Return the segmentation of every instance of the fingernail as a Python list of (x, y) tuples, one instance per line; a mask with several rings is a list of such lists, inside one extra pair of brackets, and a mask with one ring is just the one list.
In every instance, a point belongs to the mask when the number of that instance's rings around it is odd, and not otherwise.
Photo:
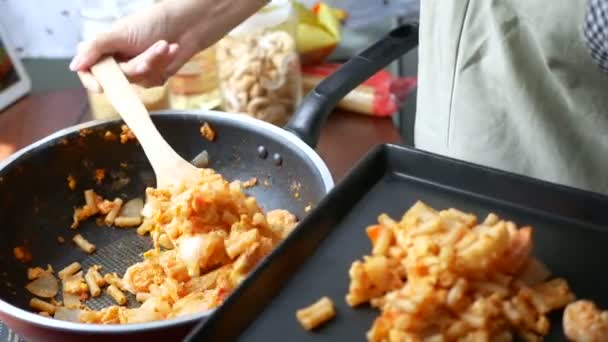
[(177, 51), (179, 47), (178, 44), (174, 43), (169, 45), (169, 54), (173, 54)]
[(155, 51), (159, 53), (163, 52), (166, 46), (166, 42), (164, 41), (160, 41), (156, 43), (155, 44)]
[(80, 63), (80, 59), (79, 56), (76, 56), (71, 62), (69, 66), (70, 70), (75, 71), (77, 71)]

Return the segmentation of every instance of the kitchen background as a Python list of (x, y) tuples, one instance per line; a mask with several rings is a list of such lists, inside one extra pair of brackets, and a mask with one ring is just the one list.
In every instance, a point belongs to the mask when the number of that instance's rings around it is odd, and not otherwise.
[[(29, 0), (0, 0), (0, 13), (3, 13), (0, 23), (8, 33), (9, 39), (16, 48), (32, 81), (32, 93), (61, 89), (80, 87), (80, 83), (75, 74), (67, 71), (67, 66), (78, 43), (85, 38), (93, 37), (95, 33), (107, 29), (115, 19), (149, 5), (160, 0), (58, 0), (45, 2)], [(350, 15), (342, 28), (342, 39), (330, 57), (330, 61), (343, 61), (370, 44), (400, 22), (406, 20), (417, 20), (420, 0), (329, 0), (324, 2), (334, 7), (343, 9)], [(415, 76), (417, 72), (417, 50), (414, 50), (389, 68), (396, 76)], [(317, 0), (301, 0), (300, 3), (310, 7), (315, 4)], [(396, 114), (394, 123), (399, 124), (402, 120)], [(413, 107), (413, 103), (407, 103), (405, 107)]]
[[(114, 19), (160, 0), (57, 0), (53, 1), (15, 0), (0, 1), (0, 11), (3, 15), (0, 22), (4, 27), (22, 59), (32, 81), (32, 93), (80, 87), (80, 82), (74, 73), (68, 72), (67, 66), (78, 42), (108, 27)], [(372, 43), (400, 22), (407, 20), (417, 20), (420, 0), (329, 0), (324, 2), (334, 7), (344, 9), (349, 15), (342, 28), (342, 39), (330, 57), (330, 61), (343, 61)], [(415, 107), (415, 96), (410, 96), (393, 117), (394, 122), (401, 130), (406, 143), (410, 145), (413, 130)], [(417, 49), (392, 64), (390, 70), (394, 75), (415, 77), (417, 73)], [(317, 0), (300, 0), (305, 6), (313, 6)]]
[[(53, 1), (15, 0), (0, 1), (1, 24), (8, 31), (10, 39), (23, 59), (33, 81), (34, 92), (65, 87), (79, 86), (78, 80), (73, 73), (66, 72), (69, 59), (73, 56), (77, 43), (96, 29), (102, 29), (111, 23), (114, 17), (126, 14), (150, 4), (155, 0), (57, 0)], [(333, 55), (333, 59), (344, 59), (368, 45), (390, 29), (399, 18), (411, 19), (417, 17), (419, 6), (419, 0), (330, 0), (325, 2), (335, 7), (345, 9), (350, 15), (343, 28), (343, 39)], [(415, 75), (415, 51), (406, 60), (406, 74)], [(300, 0), (304, 5), (312, 6), (317, 0)]]
[[(4, 27), (22, 59), (32, 81), (32, 93), (62, 89), (80, 87), (80, 83), (75, 74), (68, 71), (67, 66), (79, 41), (93, 37), (98, 32), (107, 29), (115, 19), (152, 4), (156, 0), (60, 0), (43, 2), (30, 0), (0, 0), (0, 13), (4, 13), (0, 22)], [(329, 0), (324, 2), (333, 7), (343, 9), (348, 13), (348, 18), (342, 26), (340, 43), (328, 59), (331, 61), (343, 61), (372, 43), (401, 21), (417, 19), (419, 8), (419, 0)], [(408, 100), (393, 117), (395, 124), (401, 128), (403, 136), (410, 137), (409, 133), (413, 128), (413, 114), (415, 110), (415, 96), (409, 96)], [(391, 66), (390, 71), (397, 76), (415, 76), (417, 72), (417, 50), (414, 50), (399, 61)], [(301, 0), (300, 3), (310, 7), (316, 4), (317, 0)]]
[[(8, 33), (8, 38), (16, 48), (32, 81), (32, 92), (37, 93), (69, 88), (82, 87), (76, 75), (68, 70), (68, 64), (79, 41), (107, 28), (115, 18), (152, 4), (155, 0), (102, 0), (98, 1), (84, 0), (80, 1), (70, 0), (40, 1), (28, 0), (2, 0), (0, 4), (0, 23)], [(330, 61), (343, 61), (372, 43), (402, 21), (417, 20), (419, 5), (419, 0), (327, 0), (326, 3), (334, 7), (344, 9), (349, 15), (342, 28), (340, 43), (330, 56)], [(405, 104), (393, 117), (395, 124), (401, 128), (404, 140), (407, 144), (412, 134), (407, 133), (413, 126), (413, 114), (415, 110), (415, 97), (411, 93)], [(396, 76), (415, 77), (417, 72), (417, 50), (414, 50), (399, 61), (391, 66), (390, 71)], [(0, 322), (0, 341), (19, 341), (18, 337), (8, 330)], [(301, 0), (300, 2), (311, 7), (316, 0)]]

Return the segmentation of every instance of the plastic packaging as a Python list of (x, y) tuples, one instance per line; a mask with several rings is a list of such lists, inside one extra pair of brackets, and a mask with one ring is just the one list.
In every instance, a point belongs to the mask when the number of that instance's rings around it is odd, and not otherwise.
[(295, 36), (297, 24), (297, 18), (291, 1), (283, 0), (274, 0), (237, 27), (217, 44), (217, 57), (219, 77), (224, 110), (235, 113), (244, 113), (253, 117), (278, 125), (284, 125), (289, 119), (302, 98), (300, 64), (296, 46)]
[[(367, 0), (363, 1), (359, 0), (324, 0), (330, 6), (342, 9), (348, 13), (348, 18), (345, 22), (345, 28), (350, 29), (358, 29), (379, 23), (398, 17), (405, 19), (418, 19), (420, 8), (420, 0)], [(306, 6), (313, 8), (318, 0), (299, 0)]]
[[(339, 102), (337, 107), (352, 112), (369, 115), (383, 117), (390, 116), (398, 111), (399, 106), (406, 100), (407, 96), (416, 84), (416, 78), (410, 77), (395, 77), (387, 71), (384, 70), (377, 73), (353, 90)], [(312, 90), (319, 82), (339, 68), (341, 64), (330, 63), (316, 66), (306, 66), (302, 68), (304, 89), (306, 91)]]

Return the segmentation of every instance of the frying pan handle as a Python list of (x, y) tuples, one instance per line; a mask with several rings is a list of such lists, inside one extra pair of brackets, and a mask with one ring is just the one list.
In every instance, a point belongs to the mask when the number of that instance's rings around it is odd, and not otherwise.
[(285, 128), (295, 134), (311, 147), (315, 147), (319, 139), (320, 131), (328, 116), (340, 100), (352, 90), (386, 66), (418, 45), (418, 25), (410, 23), (400, 26), (358, 55), (349, 60), (331, 75), (318, 84), (304, 99)]

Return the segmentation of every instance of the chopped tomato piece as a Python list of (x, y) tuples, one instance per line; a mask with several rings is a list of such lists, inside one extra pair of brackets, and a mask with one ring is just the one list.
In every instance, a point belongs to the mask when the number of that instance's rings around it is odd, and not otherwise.
[(517, 273), (525, 264), (528, 260), (533, 248), (532, 235), (532, 228), (528, 226), (518, 229), (517, 231), (511, 238), (508, 249), (506, 250), (504, 258), (501, 259), (501, 265), (503, 270), (511, 274)]
[(386, 229), (381, 225), (374, 225), (367, 227), (366, 231), (369, 238), (372, 242), (373, 244), (376, 241), (383, 229)]

